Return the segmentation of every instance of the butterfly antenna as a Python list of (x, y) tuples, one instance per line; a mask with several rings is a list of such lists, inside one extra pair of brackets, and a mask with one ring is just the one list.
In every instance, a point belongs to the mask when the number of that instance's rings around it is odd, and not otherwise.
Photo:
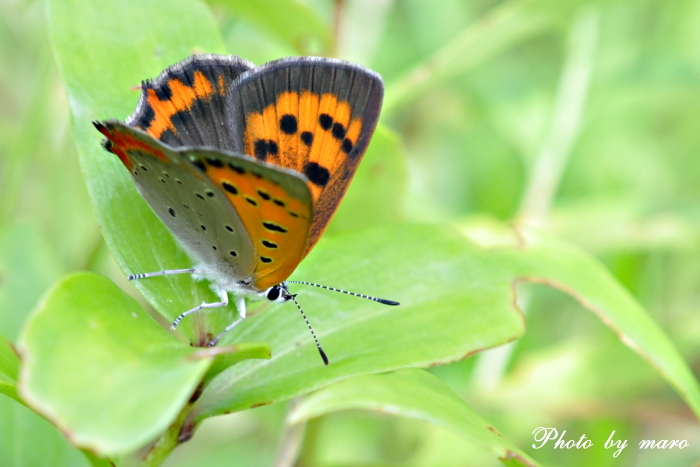
[(303, 310), (296, 299), (296, 295), (290, 295), (292, 300), (293, 300), (299, 310), (307, 325), (310, 331), (318, 349), (321, 356), (325, 365), (327, 366), (329, 365), (329, 361), (319, 342), (317, 337), (305, 314)]
[(309, 282), (301, 281), (292, 281), (288, 280), (287, 283), (293, 283), (307, 285), (316, 287), (332, 291), (346, 294), (371, 300), (382, 304), (394, 306), (400, 305), (400, 302), (365, 295), (322, 285)]

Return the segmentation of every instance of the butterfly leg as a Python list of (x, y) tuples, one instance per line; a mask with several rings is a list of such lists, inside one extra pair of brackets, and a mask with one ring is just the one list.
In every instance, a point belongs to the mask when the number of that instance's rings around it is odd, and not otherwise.
[(179, 274), (194, 273), (196, 272), (195, 268), (189, 268), (187, 269), (183, 269), (165, 270), (147, 273), (136, 274), (127, 276), (129, 281), (133, 280), (146, 278), (165, 275), (172, 275)]
[(181, 314), (174, 320), (171, 326), (171, 330), (175, 330), (177, 326), (182, 320), (186, 316), (199, 310), (203, 308), (213, 308), (227, 306), (229, 302), (227, 291), (219, 289), (217, 293), (221, 301), (217, 302), (210, 303), (202, 302), (200, 305)]
[(216, 345), (223, 336), (241, 322), (246, 316), (246, 311), (245, 300), (242, 295), (237, 295), (235, 300), (237, 308), (239, 312), (239, 318), (228, 326), (218, 335), (207, 344), (208, 346), (212, 347)]

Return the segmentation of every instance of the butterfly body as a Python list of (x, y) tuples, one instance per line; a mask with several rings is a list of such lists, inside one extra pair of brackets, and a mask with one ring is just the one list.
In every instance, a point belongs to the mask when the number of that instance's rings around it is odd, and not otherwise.
[[(137, 110), (123, 123), (115, 120), (94, 123), (106, 138), (105, 149), (117, 155), (131, 174), (143, 198), (184, 247), (195, 263), (193, 275), (211, 281), (223, 305), (229, 301), (225, 293), (248, 294), (264, 293), (289, 300), (285, 282), (302, 259), (309, 253), (330, 221), (344, 195), (366, 149), (377, 122), (383, 93), (382, 78), (368, 69), (338, 60), (308, 57), (282, 59), (257, 67), (237, 57), (212, 55), (195, 55), (163, 71), (155, 80), (144, 82)], [(245, 305), (238, 299), (239, 310)]]

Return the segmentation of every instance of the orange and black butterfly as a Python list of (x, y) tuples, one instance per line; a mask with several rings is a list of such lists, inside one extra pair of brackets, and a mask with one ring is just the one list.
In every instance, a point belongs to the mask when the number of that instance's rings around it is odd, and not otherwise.
[[(195, 55), (164, 70), (155, 80), (143, 82), (141, 98), (135, 111), (124, 123), (113, 120), (95, 123), (96, 128), (106, 137), (105, 148), (118, 156), (133, 177), (142, 196), (196, 263), (193, 268), (132, 275), (129, 279), (185, 273), (211, 281), (221, 301), (202, 304), (181, 314), (173, 323), (173, 328), (187, 315), (197, 310), (228, 305), (228, 292), (233, 292), (240, 317), (208, 344), (213, 345), (245, 317), (245, 294), (261, 294), (273, 301), (297, 300), (288, 290), (287, 278), (315, 245), (337, 209), (366, 150), (377, 123), (383, 95), (383, 84), (379, 75), (363, 67), (340, 60), (311, 57), (294, 57), (274, 61), (258, 67), (235, 56)], [(309, 283), (296, 281), (374, 300), (392, 306), (399, 303)], [(329, 360), (313, 335), (325, 363)]]

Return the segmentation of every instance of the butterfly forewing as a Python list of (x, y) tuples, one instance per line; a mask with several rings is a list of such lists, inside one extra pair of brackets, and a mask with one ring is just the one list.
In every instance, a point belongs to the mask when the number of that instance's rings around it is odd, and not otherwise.
[(143, 82), (140, 100), (134, 113), (127, 119), (126, 123), (146, 131), (150, 135), (173, 147), (187, 146), (210, 147), (233, 150), (232, 140), (224, 123), (226, 121), (224, 101), (231, 84), (240, 74), (254, 67), (251, 63), (234, 56), (206, 55), (195, 55), (167, 68), (156, 79)]
[(213, 275), (230, 277), (236, 280), (252, 280), (251, 286), (258, 290), (263, 290), (286, 279), (301, 261), (309, 232), (312, 202), (306, 178), (289, 170), (262, 163), (248, 156), (196, 148), (173, 149), (154, 140), (147, 134), (116, 121), (109, 121), (96, 125), (108, 139), (107, 149), (118, 155), (135, 180), (140, 192), (157, 215), (175, 235), (194, 258)]
[(380, 77), (367, 69), (338, 60), (303, 57), (275, 61), (242, 74), (233, 84), (227, 96), (227, 112), (236, 149), (262, 161), (291, 169), (305, 175), (313, 198), (313, 217), (304, 255), (311, 250), (334, 214), (352, 179), (376, 126), (383, 94), (383, 85)]

